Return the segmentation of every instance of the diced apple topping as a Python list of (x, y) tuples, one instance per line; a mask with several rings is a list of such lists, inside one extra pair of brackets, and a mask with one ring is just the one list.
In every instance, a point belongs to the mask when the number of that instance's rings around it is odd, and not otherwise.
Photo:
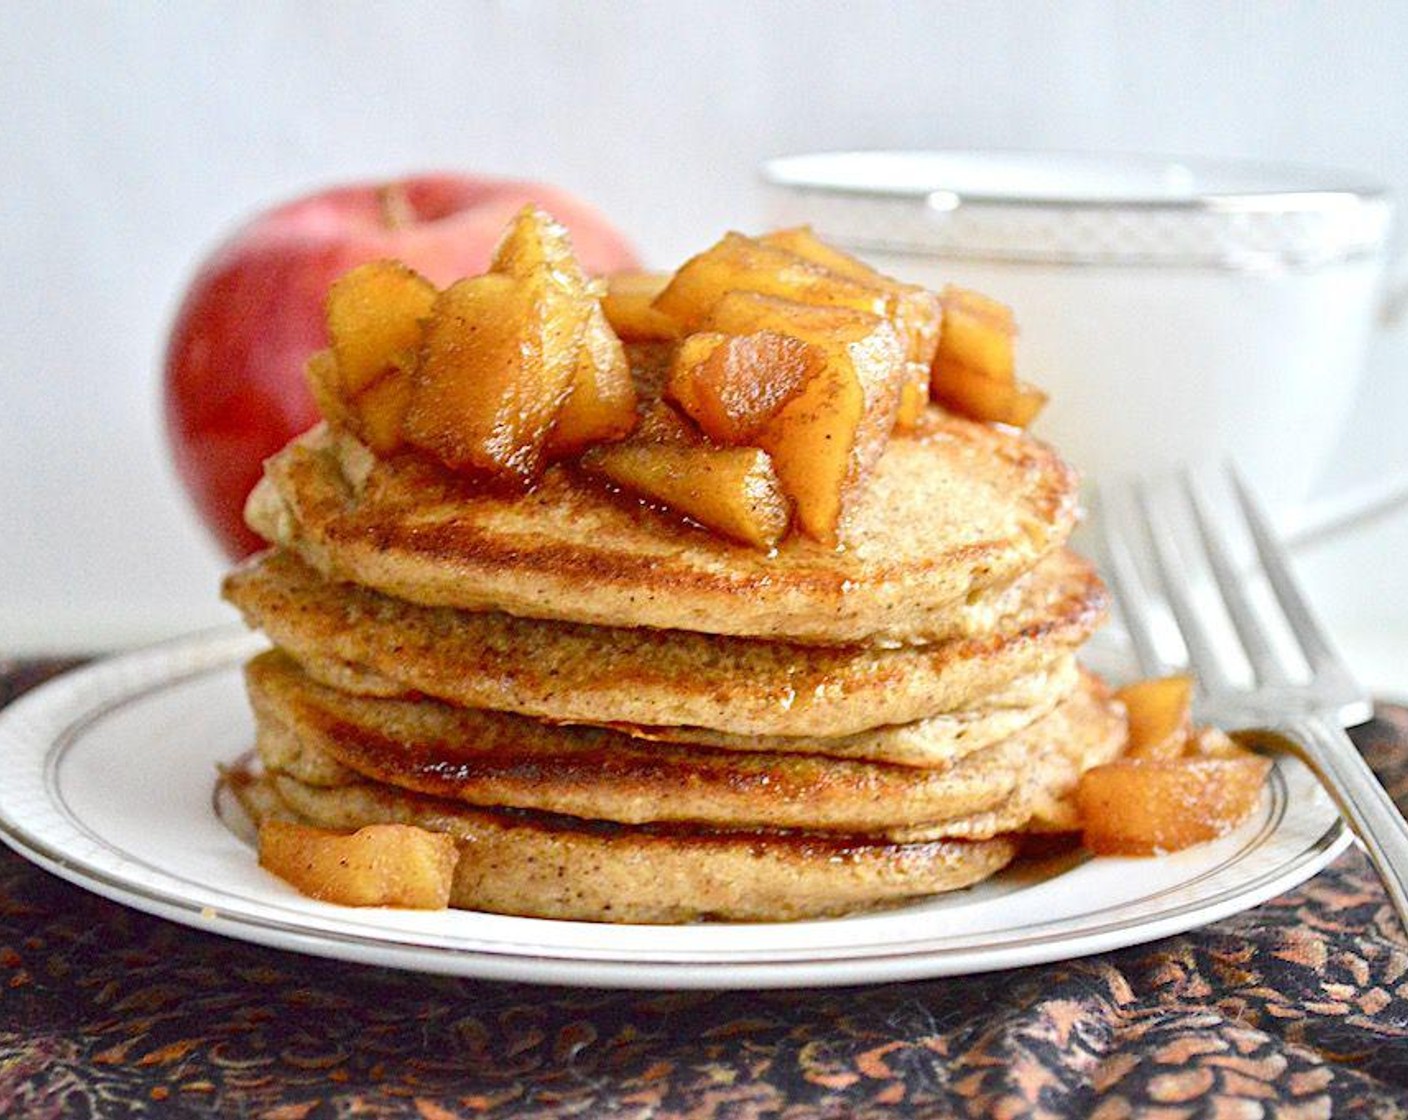
[(395, 261), (377, 261), (356, 267), (338, 279), (329, 290), (326, 312), (331, 348), (328, 358), (317, 358), (318, 367), (309, 369), (308, 378), (320, 407), (330, 419), (335, 418), (381, 455), (395, 450), (402, 443), (400, 428), (409, 399), (411, 371), (415, 363), (423, 324), (436, 299), (436, 289), (423, 277)]
[(1010, 307), (971, 290), (948, 286), (942, 292), (943, 323), (932, 371), (931, 391), (934, 399), (953, 411), (975, 419), (1026, 428), (1046, 404), (1047, 394), (1015, 378), (1015, 323)]
[(404, 427), (407, 441), (431, 452), (451, 469), (532, 483), (550, 459), (575, 454), (592, 443), (623, 437), (635, 423), (635, 394), (624, 352), (601, 311), (596, 286), (585, 277), (573, 257), (566, 230), (541, 211), (528, 207), (518, 214), (496, 250), (489, 274), (460, 281), (439, 295), (426, 324)]
[(1146, 855), (1177, 850), (1221, 836), (1247, 818), (1254, 811), (1271, 764), (1269, 759), (1250, 751), (1220, 729), (1194, 726), (1191, 714), (1192, 678), (1182, 675), (1135, 682), (1115, 694), (1128, 710), (1129, 738), (1124, 757), (1085, 772), (1077, 788), (1076, 800), (1082, 822), (1084, 847), (1098, 854)]
[(636, 417), (636, 392), (623, 346), (607, 320), (598, 297), (605, 291), (600, 282), (588, 280), (573, 254), (567, 230), (541, 210), (529, 206), (520, 211), (494, 253), (490, 271), (530, 279), (539, 267), (547, 267), (566, 317), (584, 316), (570, 389), (545, 443), (544, 455), (549, 460), (575, 456), (593, 444), (622, 438), (633, 428)]
[(852, 309), (880, 317), (887, 313), (886, 294), (870, 285), (851, 280), (787, 250), (737, 233), (729, 233), (717, 244), (683, 264), (654, 302), (653, 307), (676, 321), (684, 332), (698, 331), (719, 300), (734, 292), (754, 292), (807, 304)]
[(440, 294), (426, 326), (411, 402), (404, 422), (406, 440), (428, 451), (454, 470), (531, 482), (544, 467), (546, 445), (557, 416), (571, 392), (585, 319), (583, 309), (555, 282), (547, 266), (538, 266), (528, 278), (492, 273), (461, 280)]
[(602, 298), (602, 306), (607, 319), (615, 333), (623, 342), (646, 342), (673, 341), (679, 337), (680, 329), (674, 320), (653, 306), (654, 301), (670, 280), (669, 274), (659, 273), (631, 272), (614, 274), (606, 279), (606, 294)]
[(492, 257), (489, 271), (437, 292), (425, 279), (394, 261), (362, 266), (339, 280), (328, 297), (329, 348), (308, 362), (307, 380), (327, 421), (358, 436), (379, 456), (410, 448), (470, 476), (532, 486), (551, 462), (579, 458), (590, 471), (735, 539), (770, 548), (791, 525), (817, 542), (835, 544), (892, 432), (915, 427), (932, 397), (973, 418), (1025, 425), (1046, 398), (1013, 376), (1011, 315), (1001, 304), (958, 288), (939, 295), (893, 279), (798, 227), (753, 238), (732, 232), (671, 274), (632, 272), (601, 281), (589, 278), (577, 263), (565, 228), (531, 205), (514, 216)]
[(1246, 819), (1257, 806), (1271, 760), (1246, 751), (1238, 757), (1190, 758), (1168, 761), (1152, 759), (1126, 759), (1095, 767), (1083, 775), (1077, 790), (1077, 804), (1084, 823), (1082, 843), (1091, 852), (1109, 855), (1151, 855), (1179, 850), (1221, 836)]
[(711, 530), (755, 547), (767, 549), (776, 544), (788, 527), (790, 512), (768, 453), (756, 447), (718, 447), (703, 443), (639, 443), (630, 441), (593, 448), (581, 459), (584, 467), (637, 494), (661, 502)]
[(1185, 673), (1164, 677), (1141, 680), (1124, 686), (1116, 692), (1116, 698), (1125, 705), (1129, 723), (1127, 757), (1169, 760), (1183, 756), (1192, 732), (1191, 702), (1193, 691), (1193, 679)]
[(812, 377), (820, 376), (826, 357), (821, 349), (792, 336), (765, 329), (756, 333), (733, 335), (706, 331), (687, 336), (675, 352), (664, 391), (713, 440), (724, 445), (751, 444), (784, 406), (794, 399)]
[(625, 437), (637, 423), (637, 393), (624, 347), (609, 325), (601, 305), (593, 303), (588, 311), (581, 346), (571, 380), (571, 388), (549, 435), (545, 449), (546, 458), (554, 460), (575, 456), (594, 444), (613, 441)]
[(1039, 414), (1047, 400), (1046, 393), (1021, 381), (1005, 382), (983, 376), (966, 367), (946, 367), (942, 372), (936, 365), (932, 388), (933, 398), (951, 411), (979, 421), (1007, 424), (1021, 429), (1029, 426)]
[(877, 316), (845, 307), (813, 306), (746, 291), (733, 291), (718, 301), (705, 321), (704, 328), (728, 334), (748, 334), (769, 330), (790, 335), (815, 346), (825, 355), (819, 369), (758, 433), (757, 444), (770, 453), (784, 492), (794, 501), (800, 531), (822, 543), (835, 543), (847, 506), (857, 497), (892, 430), (905, 371), (903, 347), (891, 323)]
[(994, 380), (1011, 380), (1015, 374), (1015, 319), (1009, 307), (980, 293), (950, 285), (944, 288), (941, 295), (944, 319), (936, 360), (938, 364), (962, 366)]
[(939, 295), (922, 287), (898, 281), (879, 272), (858, 259), (825, 243), (808, 227), (794, 227), (768, 233), (759, 239), (764, 243), (785, 249), (834, 273), (883, 292), (887, 301), (887, 314), (906, 343), (908, 360), (921, 365), (927, 370), (934, 360), (939, 343), (943, 309)]
[(419, 343), (421, 323), (429, 313), (437, 294), (430, 282), (406, 266), (393, 261), (376, 261), (354, 268), (334, 282), (329, 291), (326, 310), (329, 335), (343, 385), (353, 396), (393, 368), (411, 364)]
[(456, 843), (451, 836), (401, 824), (370, 825), (348, 834), (270, 818), (259, 829), (259, 864), (312, 898), (349, 906), (386, 906), (419, 909), (443, 909), (448, 905), (459, 855)]
[(522, 278), (532, 277), (540, 268), (546, 268), (554, 282), (575, 293), (581, 293), (589, 284), (573, 253), (567, 229), (540, 208), (529, 205), (519, 210), (497, 245), (491, 260), (489, 271)]

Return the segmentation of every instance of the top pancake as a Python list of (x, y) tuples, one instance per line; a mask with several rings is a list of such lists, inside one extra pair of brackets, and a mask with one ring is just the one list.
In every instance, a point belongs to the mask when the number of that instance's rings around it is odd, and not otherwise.
[(293, 550), (328, 577), (366, 586), (410, 602), (621, 627), (637, 626), (810, 642), (898, 644), (953, 637), (966, 600), (1016, 579), (1064, 542), (1076, 523), (1077, 479), (1052, 450), (1019, 432), (971, 422), (931, 408), (912, 434), (893, 437), (848, 519), (841, 548), (827, 548), (793, 533), (771, 554), (730, 541), (556, 466), (529, 493), (507, 495), (456, 477), (417, 455), (374, 458), (363, 446), (320, 425), (272, 457), (246, 508), (247, 521), (263, 538)]

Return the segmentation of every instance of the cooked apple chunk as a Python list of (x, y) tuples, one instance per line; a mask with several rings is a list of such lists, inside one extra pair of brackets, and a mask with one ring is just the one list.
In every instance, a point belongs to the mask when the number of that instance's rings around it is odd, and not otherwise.
[(361, 389), (355, 397), (349, 398), (342, 383), (336, 359), (330, 349), (313, 353), (305, 367), (306, 380), (321, 415), (333, 426), (344, 429), (361, 439), (375, 454), (386, 455), (398, 449), (403, 443), (401, 426), (409, 400), (411, 384), (409, 372), (399, 367), (393, 368)]
[(401, 425), (410, 395), (411, 372), (422, 336), (423, 325), (436, 299), (436, 289), (420, 275), (395, 261), (375, 261), (350, 270), (332, 285), (326, 303), (326, 319), (332, 348), (310, 360), (306, 375), (320, 410), (326, 419), (358, 436), (378, 454), (388, 454), (402, 445)]
[(545, 449), (559, 413), (571, 393), (591, 301), (574, 295), (555, 279), (549, 266), (539, 265), (525, 277), (491, 273), (459, 281), (439, 295), (427, 322), (404, 429), (407, 440), (433, 454), (452, 469), (507, 478), (526, 484), (536, 479), (545, 463)]
[(1188, 748), (1193, 731), (1191, 708), (1194, 681), (1186, 673), (1137, 681), (1118, 689), (1115, 697), (1125, 705), (1129, 727), (1127, 757), (1168, 761), (1181, 757)]
[(355, 398), (347, 426), (377, 455), (387, 455), (401, 447), (404, 443), (403, 426), (413, 390), (413, 375), (411, 369), (398, 367), (365, 387)]
[(757, 435), (757, 444), (770, 453), (784, 493), (794, 501), (800, 531), (822, 543), (835, 544), (847, 508), (866, 481), (893, 428), (906, 367), (903, 346), (891, 323), (881, 317), (847, 308), (814, 306), (747, 291), (734, 291), (722, 297), (707, 316), (703, 329), (729, 334), (748, 334), (769, 330), (796, 337), (817, 347), (825, 357), (818, 371), (806, 381), (801, 391), (776, 413)]
[(926, 370), (932, 364), (938, 348), (943, 312), (940, 296), (923, 287), (898, 281), (874, 269), (860, 260), (824, 242), (807, 226), (772, 231), (760, 238), (763, 243), (785, 249), (849, 279), (885, 292), (888, 314), (906, 344), (908, 361), (922, 364)]
[(492, 256), (489, 271), (524, 278), (532, 276), (540, 269), (547, 268), (550, 279), (577, 291), (583, 290), (588, 282), (574, 255), (569, 234), (566, 228), (538, 207), (528, 204), (519, 210), (501, 238)]
[(1254, 810), (1271, 761), (1251, 751), (1217, 727), (1194, 727), (1190, 708), (1195, 681), (1189, 676), (1182, 674), (1136, 681), (1119, 689), (1115, 695), (1126, 707), (1129, 731), (1125, 757), (1094, 768), (1082, 775), (1076, 795), (1087, 849), (1102, 854), (1145, 855), (1176, 850), (1220, 836), (1242, 822)]
[(767, 452), (751, 447), (716, 447), (706, 443), (630, 442), (595, 447), (582, 458), (583, 467), (638, 495), (662, 503), (711, 530), (758, 548), (772, 548), (787, 530), (790, 509)]
[(950, 285), (945, 287), (940, 295), (943, 311), (943, 322), (935, 362), (937, 366), (962, 366), (993, 380), (1010, 381), (1015, 377), (1015, 350), (1016, 324), (1011, 308), (978, 292)]
[(547, 460), (574, 456), (593, 443), (619, 439), (629, 432), (635, 423), (636, 395), (623, 347), (604, 315), (598, 299), (605, 286), (586, 277), (574, 255), (568, 230), (545, 212), (529, 204), (519, 211), (494, 252), (490, 271), (526, 279), (546, 276), (549, 301), (564, 319), (580, 317), (582, 325), (568, 393), (549, 432), (542, 453)]
[(638, 272), (612, 274), (606, 281), (606, 291), (602, 299), (602, 307), (613, 330), (623, 342), (644, 342), (673, 341), (679, 337), (680, 329), (676, 322), (653, 306), (653, 302), (670, 280), (669, 274)]
[(977, 420), (1026, 427), (1036, 418), (1048, 399), (1044, 392), (1015, 378), (1015, 323), (1010, 309), (996, 300), (972, 291), (950, 286), (942, 294), (944, 316), (937, 354), (932, 365), (932, 397), (950, 410)]
[(812, 377), (819, 375), (826, 356), (819, 348), (790, 335), (768, 330), (734, 336), (705, 331), (686, 337), (674, 355), (664, 391), (712, 440), (727, 445), (751, 443), (784, 406), (797, 396)]
[(309, 897), (348, 906), (386, 906), (415, 909), (442, 909), (448, 906), (459, 851), (453, 837), (402, 824), (368, 825), (349, 835), (282, 820), (266, 820), (259, 829), (259, 863)]
[(1151, 855), (1179, 850), (1221, 836), (1245, 820), (1256, 809), (1271, 760), (1247, 751), (1227, 757), (1195, 757), (1167, 760), (1144, 758), (1124, 759), (1092, 768), (1082, 776), (1075, 796), (1083, 823), (1083, 845), (1093, 853), (1115, 855)]
[(654, 308), (677, 322), (685, 333), (700, 330), (716, 304), (730, 292), (754, 292), (808, 304), (851, 309), (883, 317), (887, 312), (886, 294), (872, 286), (852, 280), (782, 248), (731, 231), (717, 244), (683, 264), (653, 303)]
[(951, 411), (975, 420), (1025, 428), (1035, 420), (1047, 402), (1047, 393), (1019, 380), (1004, 381), (988, 377), (965, 366), (941, 366), (937, 363), (932, 371), (931, 394), (936, 401)]
[(410, 365), (419, 346), (423, 321), (429, 314), (438, 293), (432, 284), (413, 270), (398, 262), (382, 260), (355, 267), (335, 281), (329, 289), (326, 305), (327, 327), (342, 386), (350, 399), (367, 386), (384, 376), (389, 370)]
[(572, 375), (570, 392), (560, 411), (545, 448), (546, 458), (559, 459), (576, 455), (593, 444), (618, 440), (629, 434), (637, 422), (637, 393), (626, 354), (621, 342), (611, 328), (600, 305), (594, 302), (588, 312), (580, 352)]

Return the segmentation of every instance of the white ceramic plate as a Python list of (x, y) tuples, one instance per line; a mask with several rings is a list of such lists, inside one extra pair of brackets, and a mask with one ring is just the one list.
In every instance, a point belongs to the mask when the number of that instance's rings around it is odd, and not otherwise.
[(1144, 860), (1068, 858), (1019, 866), (974, 889), (897, 909), (837, 920), (779, 924), (652, 927), (542, 921), (467, 912), (414, 912), (336, 907), (306, 899), (258, 867), (249, 843), (223, 821), (215, 793), (217, 768), (249, 750), (253, 726), (243, 695), (238, 664), (264, 644), (256, 635), (224, 631), (197, 636), (95, 664), (49, 683), (0, 712), (0, 832), (15, 850), (73, 883), (130, 906), (194, 927), (287, 950), (393, 967), (495, 979), (621, 987), (728, 988), (848, 984), (961, 974), (1038, 963), (1128, 946), (1182, 931), (1259, 903), (1309, 877), (1346, 846), (1349, 839), (1327, 797), (1298, 762), (1279, 760), (1260, 811), (1232, 836), (1170, 857)]

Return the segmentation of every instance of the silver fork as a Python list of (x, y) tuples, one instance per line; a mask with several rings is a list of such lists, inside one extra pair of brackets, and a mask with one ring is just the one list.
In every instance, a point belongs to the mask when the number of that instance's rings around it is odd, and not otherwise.
[[(1280, 732), (1316, 774), (1367, 851), (1404, 926), (1408, 929), (1408, 825), (1343, 729), (1370, 717), (1371, 703), (1336, 653), (1298, 586), (1269, 521), (1235, 471), (1227, 471), (1226, 487), (1270, 593), (1258, 599), (1235, 559), (1231, 539), (1220, 527), (1207, 493), (1187, 471), (1160, 484), (1147, 481), (1121, 490), (1105, 487), (1097, 495), (1097, 526), (1105, 554), (1104, 567), (1142, 672), (1151, 676), (1186, 670), (1198, 681), (1198, 718), (1226, 728), (1255, 726)], [(1163, 654), (1160, 638), (1174, 635), (1182, 639), (1183, 658)]]

